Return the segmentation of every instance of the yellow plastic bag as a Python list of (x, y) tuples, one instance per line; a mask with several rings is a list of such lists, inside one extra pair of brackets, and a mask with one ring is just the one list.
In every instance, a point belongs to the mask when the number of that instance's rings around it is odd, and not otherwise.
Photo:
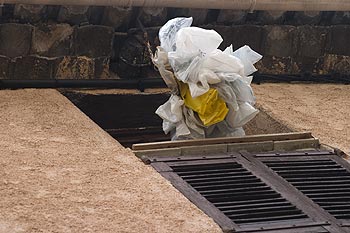
[(211, 88), (204, 94), (195, 98), (192, 98), (188, 85), (188, 84), (179, 81), (180, 90), (181, 96), (184, 101), (185, 106), (189, 108), (198, 113), (198, 116), (205, 126), (210, 126), (219, 122), (223, 121), (228, 113), (229, 110), (224, 100), (220, 98), (216, 89)]

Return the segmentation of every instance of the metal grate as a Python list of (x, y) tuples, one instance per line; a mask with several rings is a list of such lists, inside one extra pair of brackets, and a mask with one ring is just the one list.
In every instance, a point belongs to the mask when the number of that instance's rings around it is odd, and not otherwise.
[(245, 224), (263, 222), (287, 220), (308, 218), (302, 211), (298, 209), (278, 193), (272, 189), (240, 164), (236, 162), (231, 162), (227, 163), (204, 164), (190, 165), (177, 165), (173, 162), (170, 166), (178, 175), (221, 211), (229, 218), (237, 224)]
[(167, 179), (191, 201), (217, 222), (222, 228), (224, 232), (246, 232), (255, 233), (262, 232), (269, 233), (328, 232), (341, 233), (350, 232), (349, 212), (350, 200), (350, 167), (348, 163), (332, 152), (326, 151), (317, 151), (253, 154), (242, 151), (238, 153), (214, 154), (209, 155), (169, 156), (160, 155), (143, 158), (145, 162), (151, 164), (161, 175)]
[(308, 160), (295, 158), (287, 161), (265, 161), (264, 163), (274, 171), (288, 181), (295, 187), (327, 211), (337, 219), (350, 219), (350, 173), (342, 166), (335, 161), (329, 158), (327, 158)]

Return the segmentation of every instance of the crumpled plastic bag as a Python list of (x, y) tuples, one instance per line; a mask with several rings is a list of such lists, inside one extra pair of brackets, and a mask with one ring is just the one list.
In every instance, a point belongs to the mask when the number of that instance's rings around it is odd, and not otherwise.
[(176, 45), (175, 41), (177, 33), (181, 28), (190, 27), (193, 21), (193, 20), (192, 16), (188, 18), (175, 18), (170, 20), (163, 26), (162, 27), (159, 32), (159, 38), (161, 47), (167, 52), (175, 51), (176, 49)]
[(191, 109), (197, 113), (204, 126), (209, 126), (224, 120), (229, 110), (226, 105), (225, 101), (219, 97), (217, 89), (211, 88), (204, 94), (195, 98), (191, 96), (188, 85), (184, 83), (180, 83), (180, 90), (181, 96), (184, 101), (185, 106)]
[(169, 53), (169, 60), (172, 60), (175, 56), (178, 60), (180, 58), (185, 59), (192, 58), (197, 55), (204, 56), (210, 53), (219, 47), (223, 40), (221, 36), (217, 32), (213, 30), (209, 30), (196, 27), (183, 27), (177, 32), (175, 40), (176, 46), (176, 50)]
[(168, 59), (167, 52), (165, 52), (163, 48), (158, 46), (154, 56), (153, 61), (154, 65), (156, 66), (162, 78), (173, 94), (178, 94), (178, 88), (177, 84), (176, 79), (173, 72), (171, 70), (170, 63), (169, 65)]
[(248, 46), (246, 45), (234, 51), (232, 45), (228, 47), (227, 47), (224, 52), (225, 53), (232, 55), (235, 57), (239, 58), (242, 63), (244, 67), (244, 76), (248, 76), (257, 71), (257, 70), (254, 66), (255, 63), (262, 59), (262, 55), (261, 55), (253, 50)]
[[(173, 93), (168, 102), (158, 108), (156, 112), (163, 120), (163, 129), (166, 133), (171, 132), (172, 140), (214, 137), (245, 136), (243, 126), (259, 112), (254, 106), (256, 100), (251, 85), (252, 78), (250, 75), (256, 71), (254, 64), (263, 57), (248, 46), (244, 46), (234, 52), (232, 45), (222, 51), (218, 48), (223, 40), (217, 32), (196, 27), (191, 27), (192, 18), (177, 18), (171, 20), (160, 29), (159, 36), (162, 48), (157, 48), (157, 55), (154, 62), (167, 85), (171, 88)], [(174, 117), (170, 115), (176, 113)]]
[(183, 101), (179, 96), (175, 95), (171, 95), (171, 96), (167, 102), (162, 105), (156, 110), (156, 114), (162, 118), (163, 120), (163, 129), (166, 134), (167, 134), (174, 129), (176, 129), (176, 137), (178, 137), (186, 135), (190, 135), (190, 132), (186, 124), (185, 124), (182, 112), (182, 107), (184, 103), (184, 99)]

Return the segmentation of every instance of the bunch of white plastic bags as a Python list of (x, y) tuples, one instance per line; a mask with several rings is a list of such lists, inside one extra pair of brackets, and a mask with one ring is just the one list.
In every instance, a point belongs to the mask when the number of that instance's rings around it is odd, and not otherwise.
[(244, 46), (233, 52), (232, 45), (223, 51), (217, 49), (224, 39), (214, 30), (208, 30), (196, 27), (191, 27), (192, 18), (176, 18), (167, 22), (159, 31), (159, 37), (161, 45), (157, 50), (153, 62), (157, 67), (162, 77), (173, 93), (167, 102), (159, 107), (156, 112), (163, 120), (163, 129), (166, 134), (170, 132), (173, 140), (216, 137), (245, 136), (242, 126), (257, 115), (258, 110), (254, 108), (255, 98), (250, 85), (252, 78), (248, 76), (256, 71), (254, 64), (263, 57), (248, 46)]

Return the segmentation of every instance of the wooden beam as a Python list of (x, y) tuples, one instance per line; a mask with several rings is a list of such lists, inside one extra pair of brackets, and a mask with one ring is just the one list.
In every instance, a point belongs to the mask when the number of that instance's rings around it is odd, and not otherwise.
[(276, 141), (293, 140), (304, 139), (308, 139), (313, 138), (311, 132), (292, 132), (294, 133), (272, 134), (256, 135), (241, 137), (214, 138), (203, 139), (189, 140), (173, 141), (159, 142), (149, 143), (133, 144), (132, 149), (136, 151), (139, 150), (144, 150), (159, 149), (180, 147), (189, 146), (195, 146), (208, 145), (219, 144), (238, 143), (253, 142)]

